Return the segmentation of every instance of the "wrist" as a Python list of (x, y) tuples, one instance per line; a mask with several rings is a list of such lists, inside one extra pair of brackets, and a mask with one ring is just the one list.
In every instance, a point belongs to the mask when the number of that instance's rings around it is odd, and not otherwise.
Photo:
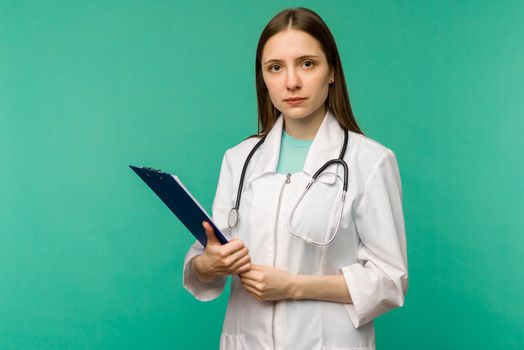
[(299, 300), (303, 299), (302, 286), (302, 276), (297, 274), (292, 274), (290, 280), (290, 284), (288, 289), (289, 293), (291, 299), (295, 300)]
[(205, 258), (203, 254), (201, 254), (192, 258), (191, 262), (191, 266), (196, 275), (199, 280), (205, 283), (210, 283), (214, 281), (216, 277), (206, 272), (209, 269), (206, 269), (205, 264)]

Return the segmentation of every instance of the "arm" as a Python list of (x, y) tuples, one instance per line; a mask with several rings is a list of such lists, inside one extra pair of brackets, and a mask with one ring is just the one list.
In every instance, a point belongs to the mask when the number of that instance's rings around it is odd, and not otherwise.
[(298, 300), (307, 299), (323, 300), (328, 301), (344, 303), (351, 303), (352, 301), (346, 282), (342, 275), (304, 275), (292, 274), (280, 269), (269, 266), (251, 264), (251, 270), (240, 275), (241, 280), (245, 288), (249, 292), (257, 299), (263, 301), (271, 300), (292, 299)]
[(406, 240), (402, 204), (402, 194), (401, 181), (396, 158), (393, 152), (388, 148), (377, 162), (366, 183), (363, 198), (357, 210), (354, 218), (357, 231), (360, 239), (357, 256), (358, 261), (351, 265), (339, 267), (339, 271), (344, 277), (354, 303), (344, 305), (352, 321), (357, 328), (394, 308), (403, 306), (408, 284), (407, 257)]
[(307, 299), (321, 300), (344, 303), (352, 303), (351, 296), (344, 278), (342, 275), (294, 275), (291, 290), (292, 292), (291, 297), (296, 300)]
[[(183, 286), (198, 299), (202, 301), (212, 300), (220, 295), (224, 288), (228, 272), (235, 271), (250, 262), (242, 242), (238, 240), (231, 240), (227, 245), (220, 245), (213, 232), (211, 226), (207, 225), (203, 227), (209, 240), (205, 249), (198, 240), (191, 247), (185, 257), (183, 268)], [(231, 236), (227, 222), (227, 214), (232, 205), (233, 191), (232, 170), (227, 151), (223, 158), (217, 189), (212, 209), (213, 215), (213, 221), (221, 232), (230, 240)]]

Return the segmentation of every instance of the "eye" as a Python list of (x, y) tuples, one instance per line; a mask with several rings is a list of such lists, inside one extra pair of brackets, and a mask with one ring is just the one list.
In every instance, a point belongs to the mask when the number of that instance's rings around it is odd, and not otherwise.
[(274, 64), (269, 67), (269, 71), (274, 72), (279, 72), (281, 69), (280, 65), (276, 64)]
[(310, 60), (307, 60), (302, 63), (303, 64), (305, 68), (312, 68), (314, 66), (314, 62)]

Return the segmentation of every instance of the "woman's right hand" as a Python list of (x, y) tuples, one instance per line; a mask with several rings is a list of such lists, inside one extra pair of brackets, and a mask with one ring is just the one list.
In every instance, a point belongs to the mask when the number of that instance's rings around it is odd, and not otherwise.
[(239, 274), (250, 270), (251, 261), (248, 249), (241, 240), (233, 239), (226, 244), (222, 245), (215, 235), (214, 230), (208, 222), (204, 221), (203, 225), (207, 238), (207, 244), (204, 253), (193, 258), (191, 262), (193, 268), (197, 276), (202, 282), (209, 283), (219, 277), (231, 274)]

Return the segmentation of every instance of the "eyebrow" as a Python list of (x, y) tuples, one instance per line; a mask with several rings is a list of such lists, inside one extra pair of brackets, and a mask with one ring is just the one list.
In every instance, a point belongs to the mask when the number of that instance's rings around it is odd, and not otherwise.
[[(315, 55), (304, 55), (297, 58), (296, 61), (299, 61), (308, 58), (319, 58), (319, 56)], [(279, 62), (283, 62), (283, 60), (277, 59), (269, 59), (262, 64), (265, 65), (269, 63)]]

